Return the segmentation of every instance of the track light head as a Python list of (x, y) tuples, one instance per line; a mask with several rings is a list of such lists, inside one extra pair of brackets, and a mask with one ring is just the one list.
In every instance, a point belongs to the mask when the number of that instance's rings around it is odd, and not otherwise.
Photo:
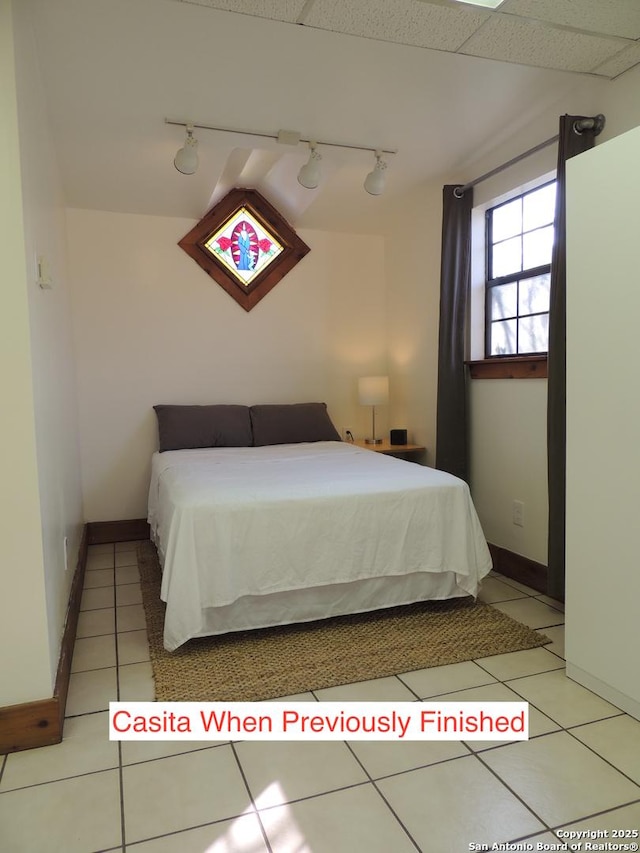
[(322, 156), (317, 149), (315, 142), (309, 142), (310, 152), (309, 158), (306, 164), (302, 166), (297, 177), (298, 182), (304, 187), (308, 189), (315, 189), (318, 185), (321, 178), (321, 165)]
[(364, 188), (370, 195), (379, 195), (383, 193), (385, 186), (385, 172), (388, 164), (383, 160), (381, 151), (375, 151), (376, 162), (374, 168), (366, 177), (364, 183)]
[(174, 163), (175, 168), (183, 174), (190, 175), (195, 173), (198, 167), (198, 140), (193, 137), (193, 125), (187, 123), (186, 128), (186, 139), (183, 147), (179, 149), (175, 156)]

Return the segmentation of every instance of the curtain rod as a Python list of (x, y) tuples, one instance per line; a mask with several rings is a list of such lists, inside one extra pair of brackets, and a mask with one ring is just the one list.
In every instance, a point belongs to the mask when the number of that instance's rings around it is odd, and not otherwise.
[[(465, 191), (505, 170), (526, 158), (551, 145), (558, 141), (559, 134), (556, 135), (540, 143), (508, 161), (473, 180), (461, 186), (455, 188), (453, 192), (455, 197), (462, 198)], [(573, 124), (573, 129), (575, 133), (580, 135), (586, 130), (594, 130), (597, 136), (605, 126), (605, 116), (599, 113), (596, 117), (590, 118), (578, 119)]]

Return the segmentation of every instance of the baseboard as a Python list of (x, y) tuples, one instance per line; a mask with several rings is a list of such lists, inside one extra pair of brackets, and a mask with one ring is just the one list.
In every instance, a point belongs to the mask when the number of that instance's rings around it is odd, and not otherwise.
[(62, 726), (60, 722), (59, 702), (55, 696), (47, 699), (4, 707), (0, 709), (0, 754), (14, 752), (59, 743), (62, 739)]
[(141, 540), (150, 538), (150, 528), (146, 519), (131, 519), (122, 521), (92, 522), (87, 523), (89, 545), (114, 543), (115, 542)]
[(62, 726), (64, 719), (71, 672), (71, 668), (84, 583), (89, 542), (88, 525), (84, 525), (79, 551), (77, 566), (72, 583), (67, 610), (54, 690), (54, 695), (58, 700), (61, 719), (60, 725), (62, 737)]
[(546, 565), (537, 562), (504, 548), (488, 543), (493, 561), (494, 570), (499, 573), (528, 586), (539, 592), (546, 594), (547, 590), (547, 580), (548, 570)]
[(625, 694), (579, 667), (567, 661), (566, 666), (566, 676), (575, 681), (601, 697), (636, 719), (640, 721), (640, 702), (633, 698)]
[(78, 559), (70, 593), (54, 688), (54, 695), (50, 698), (0, 708), (0, 754), (12, 752), (59, 743), (62, 739), (66, 705), (71, 671), (71, 667), (86, 566), (88, 542), (88, 530), (85, 524), (79, 550)]

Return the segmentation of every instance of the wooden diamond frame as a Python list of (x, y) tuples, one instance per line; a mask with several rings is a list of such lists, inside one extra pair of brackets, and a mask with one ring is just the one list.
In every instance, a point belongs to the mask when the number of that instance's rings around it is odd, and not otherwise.
[[(179, 241), (178, 245), (241, 306), (248, 312), (311, 250), (271, 204), (255, 190), (238, 188), (233, 190), (208, 212), (198, 224)], [(238, 239), (221, 236), (226, 229), (233, 228), (233, 235), (242, 226), (246, 240), (248, 228), (253, 237), (251, 263), (255, 265), (255, 270), (250, 270), (245, 260), (244, 268), (238, 267)], [(260, 232), (267, 236), (260, 240), (255, 239)], [(264, 254), (261, 246), (271, 245)]]

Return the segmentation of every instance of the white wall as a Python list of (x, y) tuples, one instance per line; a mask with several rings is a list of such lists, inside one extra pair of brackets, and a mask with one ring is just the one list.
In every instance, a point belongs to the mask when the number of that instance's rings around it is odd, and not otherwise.
[[(557, 102), (551, 97), (545, 111), (525, 127), (516, 128), (508, 139), (503, 128), (495, 148), (472, 162), (462, 164), (458, 174), (442, 176), (437, 185), (418, 187), (410, 199), (404, 199), (387, 224), (386, 262), (389, 315), (389, 360), (396, 391), (391, 417), (393, 426), (406, 426), (418, 441), (429, 445), (428, 463), (433, 464), (435, 451), (441, 208), (441, 186), (447, 183), (461, 183), (479, 176), (558, 132), (558, 116), (564, 113), (592, 115), (602, 111), (608, 122), (598, 144), (640, 122), (640, 67), (611, 82), (581, 78), (571, 98)], [(493, 543), (546, 565), (547, 556), (546, 380), (521, 380), (475, 380), (470, 383), (470, 416), (471, 488), (486, 537)], [(474, 188), (474, 202), (482, 221), (485, 206), (530, 186), (532, 182), (555, 171), (556, 148), (555, 144)], [(516, 527), (512, 521), (512, 500), (525, 502), (525, 528)], [(484, 262), (482, 248), (473, 272), (482, 283)], [(482, 347), (472, 353), (472, 358), (483, 358)]]
[[(546, 564), (547, 528), (546, 458), (546, 380), (478, 380), (471, 382), (469, 391), (471, 479), (472, 493), (486, 537), (490, 542)], [(406, 199), (386, 233), (386, 270), (388, 291), (390, 376), (395, 394), (391, 414), (392, 426), (406, 427), (415, 441), (428, 446), (427, 464), (435, 464), (437, 371), (440, 273), (442, 188), (440, 184), (418, 188), (410, 199)], [(554, 166), (555, 156), (553, 151), (550, 159), (540, 158), (504, 180), (505, 186), (493, 181), (493, 193), (515, 186), (514, 181), (527, 181), (532, 173), (543, 174)], [(475, 271), (480, 287), (484, 289), (484, 216), (480, 213), (480, 265)], [(512, 503), (514, 499), (525, 503), (525, 527), (516, 527), (512, 522)], [(480, 208), (493, 196), (484, 188), (486, 195), (476, 190)], [(477, 359), (483, 357), (481, 340), (481, 351), (474, 354)], [(442, 184), (456, 182), (444, 178)], [(416, 239), (406, 239), (409, 231)]]
[[(471, 484), (474, 498), (485, 533), (489, 541), (543, 564), (547, 562), (548, 515), (546, 452), (546, 380), (476, 380), (471, 382)], [(557, 117), (563, 113), (592, 115), (602, 111), (606, 118), (605, 130), (597, 140), (596, 146), (640, 123), (640, 66), (612, 82), (594, 81), (593, 85), (581, 86), (569, 102), (553, 105), (533, 128), (527, 128), (526, 139), (504, 160), (557, 133)], [(555, 167), (557, 149), (555, 144), (478, 186), (474, 195), (474, 203), (482, 210), (491, 202), (502, 200), (505, 193), (527, 189), (533, 181), (549, 174)], [(525, 502), (525, 525), (522, 529), (512, 523), (512, 500)], [(476, 175), (488, 171), (493, 164), (487, 163)], [(472, 357), (483, 357), (476, 351)]]
[[(546, 437), (546, 405), (547, 383), (545, 379), (496, 379), (492, 380), (472, 380), (470, 391), (470, 434), (471, 480), (474, 499), (487, 541), (543, 564), (547, 563), (547, 535), (548, 519)], [(524, 527), (516, 526), (512, 520), (512, 508), (514, 499), (524, 503)]]
[(387, 230), (385, 263), (387, 290), (390, 380), (392, 393), (391, 428), (407, 428), (409, 441), (427, 446), (426, 464), (434, 465), (435, 459), (437, 371), (442, 186), (416, 187), (410, 198), (404, 198), (395, 216), (389, 221)]
[[(548, 513), (546, 439), (547, 379), (476, 379), (469, 382), (470, 430), (470, 479), (474, 499), (485, 535), (491, 543), (545, 565), (547, 561)], [(528, 159), (517, 166), (480, 185), (474, 192), (473, 230), (471, 359), (483, 359), (485, 339), (484, 309), (485, 303), (485, 212), (491, 206), (554, 177), (557, 151), (555, 144)], [(524, 506), (524, 526), (513, 524), (513, 501), (520, 501)]]
[[(4, 594), (0, 598), (0, 706), (52, 697), (72, 577), (76, 564), (82, 526), (74, 363), (71, 345), (71, 324), (66, 272), (66, 242), (61, 191), (47, 123), (39, 70), (25, 5), (0, 0), (0, 110), (3, 158), (0, 167), (0, 225), (3, 235), (1, 304), (0, 369), (4, 408), (0, 423), (1, 449), (0, 569)], [(52, 275), (53, 289), (44, 291), (36, 283), (36, 255), (44, 256)], [(64, 538), (68, 541), (68, 563), (65, 563)]]
[[(64, 203), (55, 154), (47, 120), (47, 111), (36, 49), (25, 4), (14, 4), (16, 9), (16, 61), (27, 285), (31, 333), (31, 350), (38, 471), (51, 672), (55, 674), (73, 574), (76, 566), (82, 528), (81, 485), (79, 463), (75, 365), (72, 340)], [(41, 289), (36, 282), (36, 257), (42, 257), (52, 283), (50, 289)]]
[(637, 537), (640, 404), (637, 389), (637, 333), (640, 299), (637, 253), (637, 199), (640, 192), (640, 126), (570, 161), (567, 168), (567, 435), (567, 576), (566, 649), (567, 673), (640, 719), (640, 670), (637, 659), (638, 637), (637, 603), (640, 596)]
[(0, 159), (0, 229), (3, 235), (3, 250), (0, 256), (2, 287), (0, 291), (0, 383), (3, 401), (3, 415), (0, 421), (0, 565), (3, 592), (0, 602), (0, 706), (29, 701), (51, 695), (51, 676), (40, 525), (41, 521), (35, 435), (25, 248), (23, 232), (23, 213), (11, 2), (0, 0), (0, 145), (3, 155)]
[(157, 403), (237, 403), (326, 401), (337, 428), (348, 427), (357, 435), (366, 433), (369, 413), (356, 404), (356, 377), (386, 370), (385, 289), (382, 238), (358, 235), (300, 232), (312, 251), (248, 314), (176, 244), (195, 224), (192, 220), (75, 210), (67, 211), (72, 278), (85, 518), (90, 521), (145, 517), (151, 453), (157, 448), (157, 428), (152, 406)]

